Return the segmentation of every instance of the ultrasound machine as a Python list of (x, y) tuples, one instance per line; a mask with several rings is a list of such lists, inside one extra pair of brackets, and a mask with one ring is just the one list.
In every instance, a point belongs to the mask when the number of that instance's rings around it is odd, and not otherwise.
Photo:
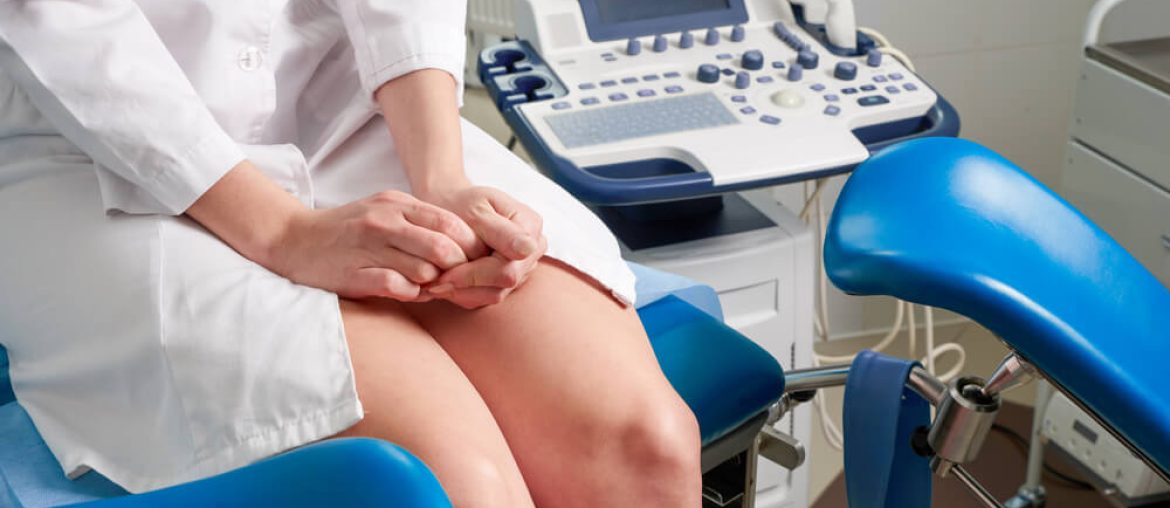
[[(788, 368), (811, 367), (816, 240), (796, 215), (778, 204), (769, 187), (848, 172), (879, 149), (909, 138), (958, 134), (958, 114), (929, 84), (896, 59), (880, 52), (876, 42), (853, 28), (851, 2), (829, 1), (829, 15), (844, 22), (824, 25), (824, 13), (779, 0), (520, 0), (513, 3), (517, 39), (488, 47), (478, 56), (479, 79), (538, 168), (596, 211), (620, 240), (625, 258), (700, 281), (717, 289), (729, 324), (761, 345)], [(790, 471), (763, 460), (758, 467), (758, 506), (807, 506), (807, 467)], [(775, 427), (802, 442), (809, 440), (810, 410), (805, 404), (775, 423)]]

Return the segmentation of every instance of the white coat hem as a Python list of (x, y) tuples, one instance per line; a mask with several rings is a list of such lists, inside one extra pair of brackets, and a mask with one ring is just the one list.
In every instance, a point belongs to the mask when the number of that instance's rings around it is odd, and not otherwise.
[(98, 454), (90, 451), (76, 466), (65, 468), (70, 476), (92, 469), (98, 471), (111, 481), (134, 494), (151, 491), (198, 480), (246, 466), (260, 460), (337, 434), (352, 426), (362, 419), (364, 414), (360, 401), (355, 397), (330, 410), (313, 413), (283, 424), (266, 432), (254, 435), (209, 454), (199, 461), (186, 465), (185, 469), (168, 475), (141, 476), (137, 473), (121, 468), (118, 463), (108, 462)]

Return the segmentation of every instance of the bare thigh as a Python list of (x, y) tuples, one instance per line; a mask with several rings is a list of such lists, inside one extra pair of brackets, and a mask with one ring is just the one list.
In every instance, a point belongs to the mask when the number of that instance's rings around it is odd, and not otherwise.
[[(664, 376), (635, 311), (616, 302), (605, 290), (573, 270), (546, 258), (526, 282), (502, 303), (470, 312), (440, 301), (405, 306), (462, 368), (493, 412), (511, 446), (538, 506), (589, 506), (584, 501), (592, 498), (594, 505), (697, 506), (700, 492), (698, 469), (699, 445), (697, 422)], [(683, 474), (663, 474), (660, 486), (638, 457), (683, 464)], [(611, 504), (603, 492), (620, 492), (632, 478), (627, 495), (643, 495), (667, 501)]]
[(341, 301), (341, 308), (359, 395), (366, 417), (340, 435), (376, 437), (399, 444), (421, 458), (434, 472), (457, 507), (514, 507), (532, 506), (526, 487), (506, 442), (490, 411), (466, 376), (431, 336), (403, 311), (398, 303), (390, 301)]

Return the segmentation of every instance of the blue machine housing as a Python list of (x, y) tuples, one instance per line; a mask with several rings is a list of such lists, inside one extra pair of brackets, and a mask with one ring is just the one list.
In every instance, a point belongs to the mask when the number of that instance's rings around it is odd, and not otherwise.
[[(680, 200), (720, 195), (729, 192), (789, 183), (850, 172), (856, 165), (828, 168), (818, 171), (734, 184), (716, 185), (709, 173), (697, 171), (678, 161), (662, 159), (631, 161), (615, 164), (581, 167), (555, 153), (537, 133), (528, 120), (516, 110), (517, 105), (563, 97), (569, 93), (561, 80), (526, 40), (507, 42), (485, 49), (478, 58), (478, 75), (503, 117), (538, 167), (556, 182), (585, 203), (603, 206), (632, 205)], [(936, 105), (922, 117), (857, 129), (853, 133), (872, 153), (906, 140), (929, 137), (956, 137), (960, 131), (958, 111), (940, 95)]]

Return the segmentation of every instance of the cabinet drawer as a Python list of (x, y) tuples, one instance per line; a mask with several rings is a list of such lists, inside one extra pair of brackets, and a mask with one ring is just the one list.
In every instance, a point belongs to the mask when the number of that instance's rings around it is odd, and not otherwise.
[(1070, 202), (1110, 234), (1165, 285), (1170, 288), (1170, 194), (1074, 141), (1069, 143), (1062, 179), (1063, 194)]

